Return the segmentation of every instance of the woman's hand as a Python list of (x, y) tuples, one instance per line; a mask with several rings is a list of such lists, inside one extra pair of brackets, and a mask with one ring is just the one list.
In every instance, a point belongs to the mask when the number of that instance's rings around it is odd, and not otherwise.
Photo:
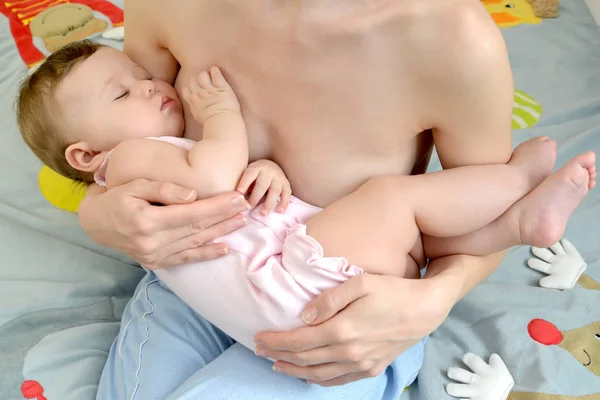
[(376, 275), (362, 275), (350, 279), (339, 286), (321, 293), (303, 312), (302, 319), (311, 326), (304, 327), (288, 332), (261, 332), (255, 337), (258, 355), (277, 360), (274, 366), (275, 370), (324, 386), (333, 386), (379, 375), (401, 354), (431, 332), (441, 324), (455, 303), (436, 279), (413, 279)]
[[(142, 264), (145, 268), (154, 269), (174, 265), (217, 258), (226, 254), (228, 250), (224, 244), (205, 244), (218, 237), (234, 231), (245, 224), (245, 218), (238, 214), (248, 210), (250, 206), (239, 192), (230, 192), (208, 199), (196, 201), (196, 192), (167, 182), (153, 182), (145, 180), (137, 180), (128, 184), (117, 187), (100, 194), (97, 187), (91, 187), (79, 210), (79, 218), (84, 231), (97, 243), (123, 253)], [(152, 205), (161, 204), (165, 206)]]

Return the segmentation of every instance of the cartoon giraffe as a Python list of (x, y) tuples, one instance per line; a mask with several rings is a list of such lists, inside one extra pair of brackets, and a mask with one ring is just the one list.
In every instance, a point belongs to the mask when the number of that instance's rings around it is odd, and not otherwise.
[[(514, 384), (514, 380), (504, 362), (498, 354), (492, 354), (488, 363), (475, 354), (468, 353), (463, 356), (463, 361), (471, 371), (455, 367), (448, 369), (448, 376), (459, 383), (451, 383), (446, 388), (448, 395), (465, 399), (508, 400), (600, 400), (600, 393), (589, 394), (581, 396), (558, 395), (535, 392), (524, 392), (510, 391)], [(592, 373), (600, 377), (600, 321), (592, 323), (586, 326), (562, 332), (554, 324), (542, 319), (534, 319), (528, 325), (527, 330), (531, 338), (542, 345), (551, 346), (557, 346), (571, 354), (578, 362)]]
[[(463, 360), (471, 372), (454, 366), (448, 370), (448, 377), (461, 384), (451, 383), (447, 388), (447, 392), (452, 396), (464, 398), (464, 388), (475, 394), (468, 398), (502, 399), (513, 400), (600, 400), (600, 393), (577, 396), (559, 395), (534, 392), (509, 392), (514, 384), (514, 380), (505, 364), (497, 354), (491, 355), (489, 365), (477, 355), (466, 353)], [(592, 373), (600, 377), (600, 321), (575, 329), (562, 332), (550, 322), (540, 319), (534, 319), (528, 325), (527, 330), (531, 338), (541, 344), (548, 346), (557, 346), (568, 352), (582, 365)], [(567, 239), (564, 240), (548, 249), (531, 248), (536, 258), (529, 259), (527, 263), (532, 269), (543, 272), (554, 278), (544, 283), (544, 277), (540, 282), (540, 286), (558, 288), (562, 290), (572, 288), (575, 282), (587, 290), (600, 290), (600, 283), (583, 273), (587, 265), (581, 255)], [(477, 397), (484, 390), (486, 397)]]
[(545, 394), (533, 392), (511, 392), (506, 400), (600, 400), (600, 393), (588, 395), (580, 396), (570, 396), (549, 394)]
[(47, 57), (36, 46), (33, 38), (38, 37), (42, 39), (47, 50), (51, 52), (73, 41), (83, 39), (106, 29), (108, 25), (106, 21), (95, 18), (92, 11), (96, 11), (108, 17), (114, 27), (123, 25), (124, 19), (123, 12), (120, 8), (106, 0), (0, 0), (0, 12), (8, 18), (12, 35), (22, 59), (29, 69)]
[[(592, 323), (586, 326), (571, 330), (562, 332), (554, 324), (542, 319), (534, 319), (528, 325), (528, 331), (531, 337), (537, 342), (544, 345), (549, 346), (555, 345), (568, 352), (587, 369), (595, 375), (600, 376), (600, 321)], [(511, 392), (508, 397), (508, 400), (600, 400), (600, 393), (581, 396), (554, 395), (531, 392)], [(590, 279), (596, 285), (600, 286), (598, 283)]]
[(591, 290), (600, 290), (600, 283), (596, 281), (592, 278), (586, 274), (582, 274), (577, 283), (583, 287), (583, 288)]

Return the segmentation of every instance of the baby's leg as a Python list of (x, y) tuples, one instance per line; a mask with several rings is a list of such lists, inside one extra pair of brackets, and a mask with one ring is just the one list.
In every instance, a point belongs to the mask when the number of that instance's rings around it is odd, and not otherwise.
[(570, 216), (588, 191), (596, 185), (595, 153), (590, 152), (571, 159), (567, 164), (550, 176), (528, 195), (515, 204), (504, 214), (500, 218), (478, 230), (462, 236), (449, 238), (424, 237), (425, 252), (428, 257), (435, 258), (452, 254), (461, 254), (484, 255), (495, 253), (520, 244), (532, 245), (538, 247), (548, 247), (559, 241), (563, 234)]
[[(404, 271), (398, 269), (398, 258), (411, 250), (420, 231), (431, 236), (448, 237), (466, 234), (492, 222), (499, 217), (513, 204), (539, 184), (550, 172), (554, 163), (556, 152), (555, 143), (547, 138), (539, 138), (524, 143), (517, 148), (508, 164), (465, 167), (418, 176), (396, 176), (373, 179), (351, 194), (335, 203), (308, 221), (308, 234), (318, 240), (324, 248), (326, 256), (344, 256), (350, 263), (358, 266), (371, 273), (404, 275)], [(373, 250), (367, 253), (358, 251), (366, 246)]]

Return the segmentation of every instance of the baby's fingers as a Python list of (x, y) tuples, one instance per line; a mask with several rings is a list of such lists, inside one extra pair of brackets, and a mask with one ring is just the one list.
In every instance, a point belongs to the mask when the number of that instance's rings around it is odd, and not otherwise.
[(263, 173), (259, 173), (257, 178), (254, 183), (254, 187), (250, 196), (248, 199), (248, 203), (253, 207), (257, 205), (267, 192), (271, 186), (272, 180), (271, 176), (267, 174)]
[(187, 101), (189, 101), (191, 94), (189, 87), (185, 86), (182, 89), (182, 97)]
[(272, 182), (270, 187), (265, 201), (261, 209), (261, 214), (266, 215), (272, 211), (275, 207), (282, 191), (283, 185), (278, 182)]
[(287, 208), (289, 204), (291, 197), (291, 188), (288, 182), (283, 185), (282, 191), (280, 195), (280, 199), (279, 204), (277, 208), (277, 212), (281, 213), (285, 211)]
[(252, 183), (256, 180), (258, 176), (260, 171), (256, 168), (247, 168), (244, 172), (238, 184), (237, 191), (243, 194), (247, 193), (248, 190)]
[(222, 73), (218, 66), (214, 66), (210, 68), (210, 73), (213, 84), (217, 87), (222, 88), (226, 88), (229, 86)]

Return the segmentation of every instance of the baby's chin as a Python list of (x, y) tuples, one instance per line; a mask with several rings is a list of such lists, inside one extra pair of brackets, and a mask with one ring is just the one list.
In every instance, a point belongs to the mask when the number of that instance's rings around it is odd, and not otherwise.
[(184, 131), (184, 125), (182, 122), (179, 126), (173, 126), (163, 127), (163, 129), (155, 129), (150, 132), (146, 131), (143, 137), (166, 137), (164, 136), (173, 137), (179, 137), (179, 138), (183, 137)]
[(185, 125), (183, 117), (182, 115), (178, 120), (173, 121), (169, 121), (171, 122), (168, 127), (164, 130), (162, 134), (156, 135), (153, 136), (163, 136), (182, 137), (184, 136), (185, 126)]

